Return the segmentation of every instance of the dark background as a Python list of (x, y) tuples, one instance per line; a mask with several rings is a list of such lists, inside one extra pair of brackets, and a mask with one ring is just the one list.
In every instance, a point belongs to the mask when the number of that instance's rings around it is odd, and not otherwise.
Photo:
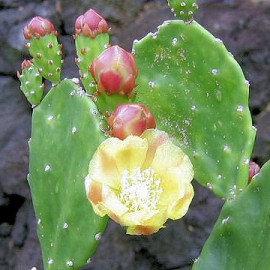
[[(71, 36), (75, 19), (91, 7), (99, 11), (109, 22), (112, 28), (112, 43), (120, 45), (130, 51), (133, 40), (141, 38), (150, 31), (155, 31), (156, 27), (165, 20), (174, 18), (164, 0), (117, 0), (113, 1), (103, 0), (54, 0), (48, 1), (0, 0), (0, 163), (0, 270), (29, 270), (34, 266), (39, 270), (43, 269), (39, 244), (36, 233), (36, 223), (33, 211), (30, 193), (26, 178), (28, 171), (28, 149), (27, 142), (30, 136), (31, 118), (31, 108), (19, 90), (19, 85), (15, 72), (20, 69), (21, 62), (27, 55), (22, 29), (33, 16), (40, 15), (48, 18), (54, 22), (62, 35), (61, 40), (64, 44), (65, 60), (65, 77), (78, 77), (77, 69), (74, 63), (74, 46)], [(195, 19), (222, 41), (233, 54), (242, 67), (245, 74), (251, 85), (251, 99), (250, 104), (255, 126), (259, 128), (253, 158), (262, 165), (270, 156), (270, 17), (270, 4), (268, 0), (261, 1), (241, 0), (208, 1), (204, 0)], [(191, 269), (193, 260), (197, 258), (204, 243), (210, 233), (219, 214), (223, 202), (195, 183), (196, 195), (188, 214), (184, 219), (174, 222), (168, 222), (167, 228), (152, 236), (146, 237), (127, 236), (121, 227), (111, 222), (106, 233), (102, 238), (100, 247), (92, 261), (85, 269), (119, 270), (123, 269), (136, 270), (156, 269), (165, 270), (179, 269), (184, 270)]]

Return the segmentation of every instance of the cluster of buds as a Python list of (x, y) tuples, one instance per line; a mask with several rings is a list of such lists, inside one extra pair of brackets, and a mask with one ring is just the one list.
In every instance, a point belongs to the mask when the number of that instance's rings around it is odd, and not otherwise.
[(49, 34), (53, 34), (57, 35), (57, 32), (54, 26), (48, 19), (38, 16), (37, 16), (33, 18), (27, 26), (25, 26), (23, 33), (24, 33), (24, 37), (29, 40), (35, 37), (36, 38), (40, 38), (44, 36)]

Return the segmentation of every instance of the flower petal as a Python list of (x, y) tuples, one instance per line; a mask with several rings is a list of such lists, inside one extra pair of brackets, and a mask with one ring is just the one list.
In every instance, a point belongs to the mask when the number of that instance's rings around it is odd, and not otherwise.
[(136, 226), (131, 226), (127, 228), (127, 234), (134, 235), (150, 235), (157, 232), (162, 227), (152, 226), (143, 226), (140, 225)]
[(151, 166), (155, 171), (157, 173), (162, 176), (163, 175), (167, 172), (168, 168), (181, 166), (183, 161), (183, 159), (185, 156), (184, 152), (178, 147), (176, 146), (171, 142), (168, 142), (165, 144), (160, 145), (157, 149), (151, 165)]
[(185, 193), (184, 197), (178, 200), (172, 208), (171, 207), (169, 214), (168, 212), (168, 216), (169, 218), (174, 220), (179, 219), (184, 216), (187, 212), (192, 199), (194, 195), (194, 191), (192, 185), (186, 182)]
[(97, 150), (92, 159), (89, 165), (89, 173), (94, 180), (101, 183), (105, 184), (116, 190), (120, 188), (120, 178), (119, 180), (120, 175), (116, 165), (115, 156), (117, 152), (119, 147), (121, 147), (121, 140), (114, 138), (109, 138), (102, 143)]
[[(182, 162), (181, 166), (168, 169), (168, 171), (162, 176), (161, 187), (163, 191), (160, 198), (159, 204), (159, 208), (167, 208), (167, 212), (170, 219), (171, 212), (176, 211), (175, 209), (176, 203), (181, 208), (182, 207), (186, 209), (185, 212), (193, 197), (193, 190), (192, 186), (190, 182), (192, 181), (193, 177), (193, 173), (192, 166), (190, 162)], [(180, 202), (179, 205), (178, 202), (183, 199), (183, 207)], [(181, 209), (176, 210), (181, 213)], [(186, 194), (188, 191), (188, 195)], [(192, 188), (192, 193), (191, 191)]]
[(145, 160), (146, 155), (148, 147), (147, 139), (143, 139), (137, 136), (129, 136), (118, 146), (117, 144), (117, 148), (113, 145), (109, 146), (113, 148), (115, 148), (115, 159), (116, 165), (119, 171), (122, 172), (126, 170), (133, 171), (134, 169), (141, 168)]
[(147, 129), (141, 136), (141, 138), (143, 138), (147, 140), (148, 142), (148, 149), (147, 154), (144, 165), (142, 166), (146, 169), (149, 168), (151, 164), (156, 153), (157, 148), (161, 146), (163, 144), (167, 143), (169, 140), (168, 134), (166, 132), (154, 129)]

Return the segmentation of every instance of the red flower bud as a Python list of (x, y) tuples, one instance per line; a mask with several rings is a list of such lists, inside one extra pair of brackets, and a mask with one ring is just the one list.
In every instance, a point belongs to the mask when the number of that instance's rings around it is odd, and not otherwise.
[(21, 66), (22, 70), (30, 68), (33, 64), (33, 59), (29, 60), (25, 59), (22, 63)]
[(123, 140), (130, 135), (134, 135), (139, 136), (147, 129), (156, 128), (156, 121), (154, 116), (145, 104), (123, 104), (118, 106), (114, 114), (108, 119), (108, 123), (112, 130), (111, 132), (112, 136), (116, 137)]
[(75, 27), (76, 35), (80, 35), (89, 36), (89, 37), (94, 38), (99, 34), (103, 33), (107, 33), (109, 31), (109, 27), (105, 19), (97, 13), (92, 9), (90, 9), (84, 14), (78, 17), (75, 23)]
[(135, 60), (133, 55), (118, 46), (112, 46), (107, 49), (97, 58), (95, 60), (90, 68), (91, 73), (97, 83), (99, 92), (106, 92), (109, 94), (113, 94), (117, 93), (121, 95), (129, 94), (133, 89), (136, 85), (136, 80), (138, 73), (138, 71)]
[(249, 173), (249, 181), (252, 181), (255, 176), (260, 172), (260, 168), (258, 164), (254, 162), (250, 162)]
[(26, 39), (32, 39), (33, 37), (40, 38), (46, 35), (51, 34), (57, 34), (57, 30), (56, 32), (54, 25), (47, 19), (39, 16), (35, 16), (30, 22), (24, 29), (24, 35)]

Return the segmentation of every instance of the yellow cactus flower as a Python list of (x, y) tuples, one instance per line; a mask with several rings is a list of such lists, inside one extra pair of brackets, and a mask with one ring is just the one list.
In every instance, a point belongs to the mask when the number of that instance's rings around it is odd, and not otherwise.
[(93, 207), (95, 213), (101, 216), (107, 215), (118, 223), (127, 228), (127, 234), (138, 235), (148, 235), (156, 232), (163, 227), (167, 219), (178, 219), (185, 215), (187, 211), (194, 194), (193, 188), (191, 184), (194, 174), (192, 165), (187, 155), (169, 139), (167, 133), (153, 129), (148, 129), (140, 136), (129, 136), (123, 140), (111, 137), (105, 140), (98, 148), (89, 165), (89, 173), (85, 180), (85, 185), (87, 196)]

